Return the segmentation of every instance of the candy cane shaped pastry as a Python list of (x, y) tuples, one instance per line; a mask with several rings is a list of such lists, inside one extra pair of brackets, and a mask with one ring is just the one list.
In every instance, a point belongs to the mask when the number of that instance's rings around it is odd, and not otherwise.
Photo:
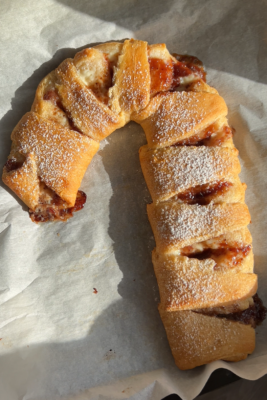
[(237, 152), (232, 139), (232, 131), (227, 122), (227, 106), (216, 90), (205, 82), (205, 71), (197, 58), (189, 56), (171, 55), (164, 44), (148, 45), (145, 41), (131, 40), (107, 43), (80, 51), (73, 59), (66, 59), (39, 84), (31, 111), (24, 116), (12, 132), (12, 148), (3, 172), (3, 181), (28, 205), (31, 219), (35, 222), (66, 220), (83, 207), (87, 196), (79, 190), (83, 176), (101, 141), (131, 120), (140, 124), (146, 133), (147, 144), (140, 149), (140, 163), (153, 201), (146, 210), (157, 243), (152, 258), (161, 298), (159, 310), (176, 364), (182, 369), (188, 369), (220, 359), (231, 361), (242, 360), (255, 349), (255, 326), (264, 319), (265, 309), (257, 295), (257, 277), (253, 272), (252, 239), (247, 226), (250, 222), (250, 215), (244, 200), (246, 187), (237, 176), (241, 170)]

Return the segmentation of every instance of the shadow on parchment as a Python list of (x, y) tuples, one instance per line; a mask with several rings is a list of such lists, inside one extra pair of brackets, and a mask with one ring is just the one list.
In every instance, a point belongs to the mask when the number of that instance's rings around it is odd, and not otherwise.
[[(0, 356), (0, 400), (47, 399), (54, 400), (66, 396), (77, 395), (91, 388), (109, 384), (118, 380), (167, 367), (172, 366), (173, 372), (177, 371), (162, 327), (157, 315), (150, 317), (149, 322), (147, 317), (140, 306), (138, 319), (136, 323), (136, 330), (131, 334), (123, 335), (124, 328), (128, 333), (127, 318), (118, 320), (117, 315), (124, 314), (127, 301), (121, 300), (110, 306), (97, 318), (86, 336), (78, 340), (55, 343), (43, 343), (26, 346)], [(114, 340), (118, 335), (122, 336), (119, 345), (114, 345)], [(192, 377), (196, 376), (202, 372), (201, 368), (192, 372)], [(143, 362), (141, 368), (136, 356), (141, 354)], [(158, 335), (157, 341), (150, 339)]]
[(267, 83), (266, 65), (267, 59), (266, 24), (267, 3), (263, 1), (257, 5), (249, 0), (243, 0), (241, 5), (240, 0), (226, 0), (218, 6), (220, 10), (216, 10), (216, 2), (212, 0), (193, 0), (189, 2), (185, 0), (176, 1), (172, 0), (117, 0), (113, 2), (109, 0), (101, 0), (84, 2), (83, 0), (55, 0), (59, 3), (81, 13), (106, 21), (131, 30), (137, 39), (146, 40), (151, 43), (166, 43), (170, 52), (193, 54), (201, 59), (206, 67), (244, 77), (255, 81), (255, 73), (258, 74), (257, 82)]

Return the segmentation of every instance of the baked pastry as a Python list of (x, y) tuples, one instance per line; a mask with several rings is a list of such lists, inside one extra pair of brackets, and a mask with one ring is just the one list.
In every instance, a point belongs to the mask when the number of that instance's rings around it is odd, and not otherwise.
[(257, 277), (253, 272), (252, 238), (246, 226), (250, 223), (250, 215), (244, 200), (246, 185), (239, 180), (240, 166), (232, 138), (232, 130), (228, 125), (226, 104), (215, 89), (206, 84), (204, 68), (197, 58), (189, 56), (171, 55), (164, 44), (150, 45), (134, 39), (100, 45), (78, 52), (74, 58), (65, 60), (39, 84), (31, 111), (24, 116), (12, 132), (12, 148), (3, 172), (3, 181), (29, 206), (31, 219), (35, 222), (67, 219), (84, 205), (87, 196), (78, 190), (84, 174), (102, 139), (132, 120), (142, 125), (149, 143), (140, 149), (140, 162), (153, 202), (148, 207), (148, 215), (156, 241), (156, 248), (153, 252), (153, 263), (159, 286), (161, 301), (159, 309), (176, 363), (183, 370), (219, 359), (234, 361), (243, 359), (254, 350), (255, 342), (255, 325), (264, 318), (265, 311), (257, 295)]

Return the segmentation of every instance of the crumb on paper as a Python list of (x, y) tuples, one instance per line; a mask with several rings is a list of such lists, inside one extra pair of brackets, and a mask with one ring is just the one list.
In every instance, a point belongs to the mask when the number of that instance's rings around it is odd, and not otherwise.
[(104, 357), (104, 360), (109, 361), (111, 359), (115, 358), (116, 356), (116, 354), (114, 350), (111, 349), (107, 352), (106, 353)]

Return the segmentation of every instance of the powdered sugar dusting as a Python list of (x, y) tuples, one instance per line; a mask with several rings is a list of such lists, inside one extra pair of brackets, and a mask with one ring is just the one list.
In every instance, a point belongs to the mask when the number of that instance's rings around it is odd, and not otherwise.
[(72, 64), (67, 62), (56, 70), (58, 78), (61, 82), (61, 84), (57, 86), (62, 103), (66, 111), (71, 117), (74, 123), (80, 130), (83, 133), (97, 139), (102, 139), (116, 129), (120, 123), (120, 119), (119, 116), (112, 112), (106, 105), (101, 103), (96, 97), (91, 90), (87, 88), (78, 76), (76, 69)]
[(211, 203), (207, 206), (202, 206), (196, 205), (188, 206), (181, 204), (178, 208), (171, 203), (169, 204), (161, 204), (158, 215), (159, 219), (158, 220), (157, 227), (162, 237), (171, 241), (182, 241), (200, 237), (208, 232), (211, 236), (218, 228), (218, 222), (220, 223), (222, 218), (227, 218), (227, 210)]
[(150, 80), (149, 65), (146, 53), (147, 48), (146, 43), (140, 41), (133, 43), (133, 39), (129, 41), (125, 41), (122, 53), (119, 58), (118, 66), (115, 70), (114, 79), (114, 85), (109, 91), (111, 109), (115, 110), (119, 113), (121, 112), (126, 114), (126, 119), (129, 119), (131, 112), (138, 111), (146, 106), (150, 99)]
[(91, 135), (99, 132), (105, 135), (115, 129), (117, 124), (119, 123), (119, 119), (117, 115), (111, 113), (109, 109), (96, 99), (89, 89), (81, 87), (74, 83), (72, 83), (68, 88), (67, 95), (67, 101), (63, 96), (62, 101), (67, 110), (71, 115), (77, 127), (81, 129), (82, 132)]
[(26, 156), (27, 154), (32, 153), (37, 157), (38, 175), (46, 184), (49, 187), (56, 191), (67, 188), (70, 177), (77, 167), (77, 161), (83, 158), (84, 154), (91, 150), (92, 146), (92, 140), (84, 136), (73, 131), (67, 130), (57, 124), (45, 120), (33, 113), (29, 113), (17, 129), (13, 134), (12, 139), (16, 144), (19, 152)]
[[(133, 74), (127, 69), (123, 69), (121, 73), (122, 73), (122, 79), (120, 84), (124, 88), (120, 97), (120, 103), (122, 104), (123, 110), (129, 113), (135, 110), (139, 110), (145, 107), (147, 103), (148, 99), (148, 92), (145, 88), (148, 81), (149, 83), (149, 73), (147, 69), (145, 69), (141, 62), (137, 60), (134, 64), (135, 69)], [(144, 82), (144, 85), (140, 85), (140, 82)]]
[(224, 299), (226, 295), (222, 280), (218, 274), (213, 269), (215, 263), (213, 260), (209, 259), (201, 261), (179, 257), (178, 259), (163, 261), (159, 267), (155, 268), (161, 294), (161, 300), (167, 309), (184, 309), (188, 309), (188, 303), (193, 309), (195, 304), (200, 304), (204, 305), (212, 302), (215, 304)]
[[(100, 72), (94, 64), (97, 78), (90, 91), (87, 85), (91, 83), (86, 79), (92, 77), (90, 69), (79, 74), (72, 61), (68, 60), (62, 63), (55, 73), (58, 80), (51, 85), (58, 91), (61, 101), (58, 107), (56, 117), (57, 122), (64, 123), (97, 140), (101, 140), (128, 120), (133, 111), (139, 112), (149, 104), (150, 76), (146, 51), (147, 43), (132, 40), (124, 42), (118, 65), (113, 80), (114, 86), (110, 88), (112, 75), (107, 76), (105, 83), (100, 83)], [(31, 190), (35, 198), (28, 201), (40, 201), (39, 191), (40, 179), (49, 187), (59, 194), (74, 184), (79, 185), (78, 181), (98, 147), (97, 143), (85, 136), (47, 120), (56, 110), (48, 105), (44, 119), (33, 112), (25, 116), (13, 133), (14, 148), (26, 157), (33, 156), (18, 170), (10, 171), (10, 177), (17, 183), (21, 175), (25, 172), (31, 184), (36, 179), (35, 186), (24, 188), (17, 194), (28, 194)], [(207, 206), (177, 204), (176, 202), (166, 202), (150, 208), (150, 214), (152, 225), (166, 252), (186, 245), (217, 236), (229, 230), (233, 225), (235, 230), (247, 222), (245, 217), (238, 219), (237, 213), (242, 214), (242, 207), (233, 212), (234, 204), (224, 206), (211, 203)], [(150, 107), (151, 114), (142, 121), (144, 128), (149, 128), (147, 135), (153, 135), (149, 144), (161, 146), (172, 144), (202, 132), (207, 127), (226, 113), (226, 107), (222, 105), (222, 99), (215, 94), (208, 94), (180, 91), (173, 93), (160, 94), (160, 104), (155, 101), (157, 108)], [(171, 312), (167, 313), (164, 309), (162, 316), (171, 346), (177, 361), (188, 365), (193, 358), (193, 367), (231, 354), (231, 346), (242, 341), (242, 333), (240, 325), (189, 312)], [(201, 147), (195, 148), (181, 147), (155, 151), (148, 166), (157, 194), (185, 191), (183, 190), (215, 181), (231, 173), (235, 163), (232, 158), (224, 157), (222, 149)], [(207, 301), (213, 300), (214, 304), (225, 299), (227, 295), (221, 273), (216, 274), (213, 269), (215, 262), (210, 259), (200, 262), (183, 257), (184, 261), (180, 265), (179, 270), (175, 264), (167, 272), (168, 264), (162, 263), (162, 286), (165, 297), (163, 304), (169, 308), (184, 305), (191, 302), (198, 307), (205, 307)], [(103, 67), (102, 76), (109, 72), (109, 66), (101, 53)], [(105, 105), (108, 88), (110, 97), (109, 107)], [(236, 354), (242, 354), (243, 348), (234, 347)], [(222, 136), (213, 141), (212, 145), (218, 146)], [(72, 186), (72, 193), (76, 194)]]
[(223, 305), (243, 297), (249, 293), (253, 288), (255, 283), (255, 276), (238, 273), (234, 273), (230, 270), (221, 273), (214, 269), (215, 263), (212, 259), (199, 260), (176, 256), (170, 259), (166, 258), (161, 260), (160, 264), (155, 263), (155, 270), (160, 290), (162, 304), (170, 311), (188, 309), (202, 308)]
[(176, 362), (179, 367), (183, 369), (193, 368), (218, 359), (227, 359), (236, 355), (241, 355), (245, 352), (251, 353), (254, 348), (254, 333), (252, 328), (235, 322), (203, 315), (190, 311), (165, 312), (160, 310), (161, 314), (173, 354)]
[(187, 133), (193, 130), (204, 118), (207, 112), (206, 110), (199, 111), (199, 101), (197, 96), (191, 96), (191, 94), (186, 92), (178, 92), (167, 97), (162, 101), (161, 105), (155, 114), (152, 116), (151, 121), (155, 126), (155, 132), (153, 140), (161, 143), (169, 140), (169, 136), (175, 132), (175, 138), (182, 138)]
[(212, 182), (222, 178), (227, 178), (231, 169), (237, 162), (237, 158), (233, 160), (225, 149), (218, 148), (196, 147), (188, 147), (172, 147), (155, 150), (149, 154), (149, 161), (146, 165), (148, 169), (150, 178), (152, 179), (151, 185), (155, 191), (157, 196), (164, 195), (173, 194), (173, 192), (179, 193), (186, 189)]

